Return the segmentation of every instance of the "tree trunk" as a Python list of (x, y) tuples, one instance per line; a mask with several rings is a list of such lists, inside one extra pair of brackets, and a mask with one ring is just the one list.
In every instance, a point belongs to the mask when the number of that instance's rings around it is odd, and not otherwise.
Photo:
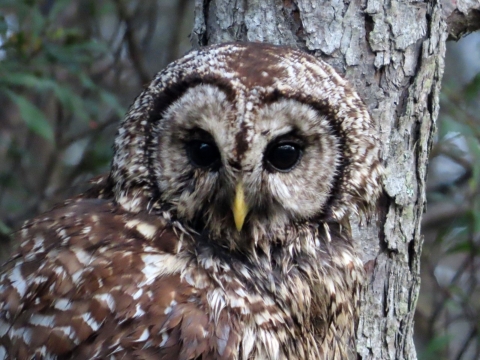
[(443, 10), (438, 1), (402, 2), (395, 0), (389, 1), (253, 0), (236, 1), (226, 0), (196, 0), (195, 19), (192, 40), (195, 46), (231, 41), (259, 41), (296, 47), (325, 60), (348, 79), (364, 100), (378, 124), (383, 148), (383, 158), (387, 172), (383, 182), (385, 192), (379, 207), (378, 219), (368, 224), (354, 226), (354, 237), (360, 241), (369, 278), (362, 295), (361, 317), (357, 333), (357, 351), (360, 359), (416, 359), (413, 341), (413, 318), (420, 285), (419, 262), (422, 240), (420, 222), (425, 206), (425, 185), (428, 158), (439, 108), (439, 93), (444, 64), (445, 44), (448, 35), (453, 36), (455, 21), (449, 16), (467, 14), (454, 9)]

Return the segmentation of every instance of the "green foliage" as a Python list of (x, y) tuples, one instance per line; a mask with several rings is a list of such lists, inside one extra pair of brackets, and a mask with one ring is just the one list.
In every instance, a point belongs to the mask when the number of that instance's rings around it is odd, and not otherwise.
[[(430, 219), (430, 223), (423, 226), (426, 238), (423, 251), (422, 292), (419, 302), (422, 305), (423, 297), (432, 299), (428, 309), (425, 305), (419, 309), (428, 327), (425, 332), (429, 341), (418, 357), (422, 360), (440, 358), (470, 359), (475, 357), (474, 353), (480, 353), (479, 329), (480, 319), (480, 298), (478, 265), (480, 258), (480, 72), (463, 86), (452, 80), (445, 83), (441, 94), (441, 110), (438, 123), (438, 139), (432, 150), (432, 161), (445, 161), (428, 175), (436, 181), (437, 185), (430, 186), (427, 193), (429, 209), (449, 209), (450, 216), (439, 215), (438, 220)], [(454, 164), (461, 170), (457, 176), (445, 178), (445, 170), (451, 170)], [(430, 293), (425, 293), (428, 286)]]
[(35, 133), (41, 136), (45, 139), (49, 141), (53, 141), (53, 131), (52, 127), (49, 123), (44, 114), (37, 106), (24, 97), (5, 88), (1, 89), (18, 107), (22, 118), (25, 122), (28, 128)]
[(0, 11), (7, 13), (8, 6), (9, 17), (15, 19), (15, 24), (9, 25), (5, 15), (0, 18), (0, 25), (2, 41), (0, 52), (5, 57), (0, 63), (0, 92), (6, 93), (9, 99), (17, 105), (28, 128), (48, 140), (53, 141), (53, 125), (46, 120), (47, 116), (35, 103), (48, 100), (58, 102), (65, 112), (64, 116), (74, 116), (86, 122), (102, 115), (100, 109), (105, 107), (113, 109), (119, 114), (123, 114), (125, 110), (119, 103), (111, 92), (96, 84), (93, 78), (91, 66), (95, 60), (108, 55), (108, 46), (89, 35), (84, 29), (75, 26), (67, 27), (57, 21), (71, 4), (71, 1), (55, 1), (53, 7), (46, 14), (42, 13), (39, 1), (12, 1), (0, 0)]
[[(2, 104), (0, 111), (0, 206), (0, 235), (18, 226), (18, 221), (39, 210), (42, 200), (75, 183), (77, 179), (99, 174), (108, 167), (112, 155), (110, 135), (104, 132), (108, 125), (117, 123), (126, 110), (118, 99), (118, 92), (113, 83), (106, 78), (114, 57), (111, 43), (101, 36), (100, 26), (104, 17), (115, 13), (114, 3), (108, 2), (59, 0), (51, 1), (29, 0), (0, 0), (0, 100)], [(73, 164), (71, 158), (79, 158)]]
[(436, 337), (430, 341), (426, 349), (419, 354), (418, 358), (422, 360), (435, 360), (444, 359), (442, 355), (447, 347), (449, 342), (452, 337), (444, 335)]

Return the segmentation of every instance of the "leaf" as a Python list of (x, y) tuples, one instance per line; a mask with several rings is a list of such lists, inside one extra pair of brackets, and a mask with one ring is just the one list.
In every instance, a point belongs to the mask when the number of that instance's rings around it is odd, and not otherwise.
[[(0, 34), (4, 37), (8, 30), (8, 25), (6, 21), (4, 16), (0, 14)], [(1, 47), (1, 43), (0, 45)]]
[(12, 72), (14, 73), (7, 73), (0, 77), (0, 85), (3, 83), (9, 86), (13, 85), (18, 86), (23, 86), (27, 88), (42, 92), (52, 90), (63, 106), (84, 121), (89, 120), (89, 116), (85, 108), (85, 102), (81, 97), (74, 93), (70, 87), (62, 85), (50, 79), (36, 76), (32, 74), (26, 73)]
[(437, 336), (432, 339), (428, 344), (426, 348), (423, 352), (419, 354), (418, 359), (421, 360), (433, 360), (438, 359), (439, 354), (448, 346), (451, 339), (451, 335), (443, 335), (441, 336)]
[(54, 139), (54, 135), (53, 130), (50, 124), (41, 110), (27, 99), (26, 98), (11, 91), (6, 89), (1, 89), (18, 107), (21, 115), (28, 128), (33, 132), (50, 142), (53, 143)]
[(74, 93), (70, 87), (66, 86), (62, 86), (56, 83), (53, 85), (53, 90), (56, 96), (65, 108), (73, 113), (79, 118), (85, 122), (89, 120), (89, 115), (87, 111), (86, 101), (78, 95)]
[(54, 84), (53, 80), (48, 79), (40, 78), (30, 73), (13, 72), (7, 72), (3, 73), (0, 82), (4, 83), (8, 85), (12, 85), (23, 86), (40, 90), (46, 90), (51, 88)]
[(0, 234), (9, 235), (12, 231), (12, 229), (5, 224), (5, 223), (0, 220)]
[(466, 100), (474, 100), (478, 99), (478, 95), (480, 94), (480, 73), (478, 73), (466, 86), (464, 90), (465, 96), (466, 96)]
[(450, 137), (455, 136), (459, 136), (460, 134), (466, 136), (472, 136), (472, 129), (467, 125), (463, 123), (458, 121), (458, 119), (454, 118), (445, 118), (442, 125), (443, 129), (443, 136), (450, 135)]
[(48, 14), (48, 20), (52, 23), (54, 23), (56, 19), (60, 18), (62, 12), (66, 10), (68, 6), (72, 2), (69, 0), (57, 0), (53, 2), (53, 5)]
[(107, 91), (100, 91), (100, 97), (104, 103), (108, 105), (116, 112), (118, 116), (123, 117), (126, 111), (126, 110), (119, 102), (116, 96), (111, 93)]
[(448, 251), (449, 254), (462, 253), (463, 253), (474, 255), (480, 255), (480, 253), (478, 249), (469, 241), (463, 241), (458, 243), (451, 247)]

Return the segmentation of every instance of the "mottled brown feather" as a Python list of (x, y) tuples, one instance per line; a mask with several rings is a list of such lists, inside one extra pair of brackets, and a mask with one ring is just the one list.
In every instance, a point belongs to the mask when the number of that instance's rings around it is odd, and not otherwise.
[[(115, 142), (115, 155), (110, 174), (93, 179), (91, 189), (28, 221), (14, 236), (20, 248), (0, 270), (0, 359), (56, 358), (61, 359), (163, 359), (168, 360), (343, 359), (354, 354), (354, 335), (358, 312), (358, 297), (364, 270), (348, 225), (348, 216), (358, 214), (369, 216), (380, 193), (381, 167), (374, 121), (355, 92), (331, 67), (307, 54), (292, 49), (262, 44), (226, 44), (193, 51), (161, 71), (135, 102), (120, 127)], [(303, 158), (297, 169), (284, 174), (265, 169), (265, 146), (286, 128), (304, 144)], [(218, 143), (223, 168), (217, 172), (194, 167), (185, 153), (185, 142), (200, 129)], [(236, 229), (230, 209), (237, 183), (243, 183), (250, 210), (241, 233)]]

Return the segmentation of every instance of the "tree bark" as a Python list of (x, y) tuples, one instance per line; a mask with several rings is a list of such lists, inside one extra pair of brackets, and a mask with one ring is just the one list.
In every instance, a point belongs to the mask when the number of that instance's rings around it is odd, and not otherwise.
[(378, 220), (368, 224), (354, 225), (354, 237), (360, 241), (369, 278), (362, 295), (361, 317), (357, 333), (357, 351), (360, 359), (415, 359), (416, 355), (413, 339), (413, 318), (420, 285), (419, 263), (422, 240), (420, 222), (425, 206), (425, 185), (429, 150), (432, 143), (439, 106), (439, 94), (444, 65), (445, 45), (448, 36), (454, 37), (478, 27), (474, 24), (460, 30), (464, 18), (477, 14), (478, 2), (460, 1), (444, 10), (440, 1), (418, 1), (414, 2), (374, 0), (345, 1), (297, 0), (196, 0), (196, 9), (192, 41), (194, 46), (231, 41), (256, 41), (287, 45), (301, 49), (326, 61), (347, 78), (365, 101), (371, 113), (378, 123), (386, 172), (384, 180), (384, 195), (379, 206)]

